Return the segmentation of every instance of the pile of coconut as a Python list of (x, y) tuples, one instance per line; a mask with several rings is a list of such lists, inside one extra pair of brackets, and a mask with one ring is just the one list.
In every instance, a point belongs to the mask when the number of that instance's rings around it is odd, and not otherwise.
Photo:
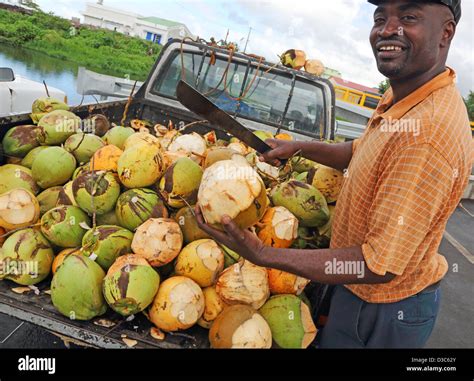
[[(1, 144), (8, 163), (0, 167), (0, 279), (25, 286), (46, 282), (51, 284), (51, 300), (58, 312), (74, 320), (93, 320), (111, 309), (124, 317), (144, 313), (155, 327), (151, 332), (174, 332), (198, 325), (209, 330), (210, 345), (215, 348), (306, 348), (312, 343), (317, 332), (304, 291), (309, 281), (298, 276), (273, 269), (262, 268), (242, 259), (238, 254), (212, 240), (198, 227), (194, 213), (194, 204), (199, 203), (206, 221), (218, 229), (223, 213), (231, 216), (241, 228), (250, 230), (269, 246), (280, 248), (328, 248), (331, 234), (331, 218), (343, 178), (342, 173), (298, 157), (293, 158), (283, 169), (259, 162), (254, 151), (238, 140), (220, 141), (213, 132), (203, 136), (196, 133), (184, 134), (172, 128), (137, 120), (131, 122), (130, 127), (112, 125), (104, 115), (95, 115), (83, 121), (59, 101), (48, 98), (34, 102), (32, 118), (37, 124), (17, 126), (7, 132)], [(263, 140), (272, 137), (268, 132), (255, 132)], [(289, 134), (279, 134), (276, 139), (292, 139)]]

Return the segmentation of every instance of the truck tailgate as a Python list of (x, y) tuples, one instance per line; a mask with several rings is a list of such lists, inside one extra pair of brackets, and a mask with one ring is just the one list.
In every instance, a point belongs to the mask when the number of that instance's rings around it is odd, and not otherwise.
[[(183, 333), (167, 333), (164, 341), (158, 341), (150, 336), (150, 329), (152, 325), (143, 314), (136, 315), (132, 321), (127, 321), (119, 315), (109, 310), (106, 314), (88, 322), (74, 321), (59, 314), (52, 305), (51, 298), (45, 291), (49, 290), (49, 282), (45, 281), (38, 285), (39, 295), (32, 291), (22, 294), (15, 293), (11, 289), (20, 287), (9, 281), (1, 281), (0, 286), (0, 313), (8, 315), (44, 328), (54, 333), (72, 338), (87, 345), (99, 348), (128, 348), (123, 339), (124, 335), (129, 339), (137, 341), (135, 348), (179, 349), (190, 348), (204, 348), (209, 347), (207, 331), (197, 326)], [(117, 324), (108, 328), (94, 324), (103, 318)]]

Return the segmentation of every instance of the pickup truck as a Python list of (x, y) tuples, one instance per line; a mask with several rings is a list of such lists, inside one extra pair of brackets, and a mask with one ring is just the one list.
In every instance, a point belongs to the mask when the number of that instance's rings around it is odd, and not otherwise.
[[(147, 120), (166, 125), (171, 121), (178, 127), (197, 121), (197, 117), (178, 102), (175, 95), (177, 84), (183, 73), (186, 81), (194, 86), (231, 114), (250, 129), (268, 131), (275, 134), (280, 131), (288, 132), (296, 139), (334, 139), (335, 127), (335, 98), (333, 86), (329, 81), (306, 73), (271, 64), (260, 58), (238, 53), (230, 54), (228, 50), (194, 42), (181, 44), (181, 40), (172, 40), (163, 49), (147, 80), (136, 93), (129, 106), (125, 126), (133, 119)], [(56, 312), (46, 291), (49, 289), (50, 279), (37, 286), (37, 290), (20, 295), (11, 290), (16, 286), (8, 281), (0, 281), (0, 313), (37, 325), (69, 340), (94, 347), (113, 348), (126, 347), (123, 337), (137, 341), (137, 348), (200, 348), (208, 346), (207, 331), (199, 327), (183, 332), (167, 334), (165, 340), (158, 341), (149, 336), (151, 325), (143, 314), (127, 320), (110, 311), (105, 316), (90, 322), (83, 322), (70, 320)], [(72, 111), (83, 118), (99, 113), (105, 115), (112, 123), (121, 124), (127, 100), (73, 107)], [(0, 141), (10, 127), (32, 123), (29, 113), (0, 118)], [(314, 314), (317, 318), (327, 287), (316, 284), (310, 284), (308, 288)], [(204, 124), (196, 124), (185, 130), (186, 134), (193, 131), (203, 134), (211, 131), (211, 126)], [(114, 322), (113, 328), (100, 323), (102, 318)], [(228, 139), (227, 135), (217, 131), (218, 137)], [(0, 152), (0, 165), (5, 161)], [(243, 97), (240, 103), (234, 99)]]

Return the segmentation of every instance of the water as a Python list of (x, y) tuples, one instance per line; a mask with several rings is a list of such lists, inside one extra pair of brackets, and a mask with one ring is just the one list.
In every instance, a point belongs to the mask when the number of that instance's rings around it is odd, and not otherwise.
[[(69, 105), (74, 106), (81, 103), (82, 95), (78, 94), (76, 90), (76, 81), (79, 65), (59, 59), (53, 58), (38, 52), (11, 46), (0, 44), (0, 67), (8, 67), (12, 68), (16, 75), (38, 82), (46, 81), (47, 85), (61, 90), (67, 94)], [(95, 102), (94, 98), (90, 96), (86, 96), (83, 103), (91, 103)]]

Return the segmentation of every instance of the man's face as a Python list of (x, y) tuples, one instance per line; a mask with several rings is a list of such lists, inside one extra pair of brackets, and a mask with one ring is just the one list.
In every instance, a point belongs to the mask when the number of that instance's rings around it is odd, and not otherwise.
[(374, 25), (370, 35), (370, 40), (377, 63), (379, 71), (388, 78), (392, 80), (414, 77), (429, 70), (438, 65), (442, 58), (440, 52), (440, 43), (443, 33), (443, 25), (447, 16), (444, 6), (431, 3), (424, 3), (407, 0), (383, 1), (374, 12)]

